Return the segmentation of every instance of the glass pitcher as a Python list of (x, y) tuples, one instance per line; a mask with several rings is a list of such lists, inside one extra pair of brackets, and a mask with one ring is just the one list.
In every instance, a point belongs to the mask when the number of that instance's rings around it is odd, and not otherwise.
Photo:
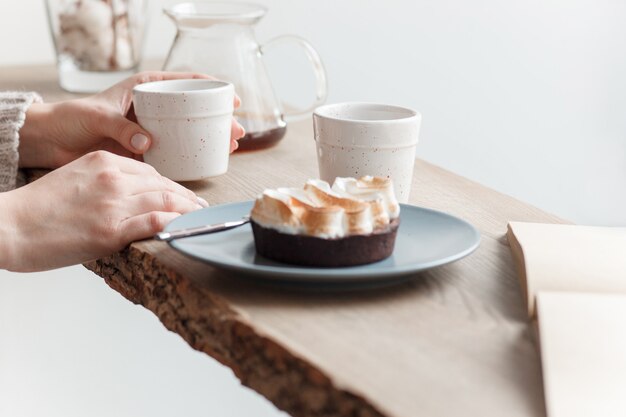
[[(209, 74), (219, 79), (233, 83), (242, 101), (242, 105), (234, 114), (246, 130), (246, 135), (239, 141), (240, 149), (245, 150), (262, 149), (273, 145), (283, 137), (286, 131), (286, 123), (283, 116), (288, 116), (307, 113), (325, 101), (327, 94), (327, 86), (325, 70), (318, 54), (308, 42), (297, 36), (281, 36), (273, 39), (263, 45), (258, 44), (253, 30), (254, 26), (266, 13), (267, 9), (260, 5), (228, 2), (189, 2), (177, 4), (164, 9), (165, 13), (175, 22), (178, 32), (164, 65), (164, 71), (191, 71)], [(303, 47), (313, 67), (316, 80), (316, 100), (309, 108), (285, 112), (273, 89), (263, 60), (263, 56), (268, 47), (284, 41), (296, 42)]]

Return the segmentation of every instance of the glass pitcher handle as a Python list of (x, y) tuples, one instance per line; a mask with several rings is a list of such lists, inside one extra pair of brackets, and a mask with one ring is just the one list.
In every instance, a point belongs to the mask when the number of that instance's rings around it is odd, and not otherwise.
[(318, 53), (310, 43), (301, 37), (294, 35), (281, 35), (270, 40), (260, 47), (261, 54), (264, 54), (267, 48), (278, 43), (287, 42), (294, 42), (302, 46), (305, 51), (307, 57), (312, 64), (316, 82), (315, 101), (311, 106), (305, 109), (298, 109), (285, 111), (285, 116), (296, 116), (305, 114), (311, 112), (317, 107), (324, 103), (327, 97), (328, 92), (327, 85), (327, 78), (325, 69)]

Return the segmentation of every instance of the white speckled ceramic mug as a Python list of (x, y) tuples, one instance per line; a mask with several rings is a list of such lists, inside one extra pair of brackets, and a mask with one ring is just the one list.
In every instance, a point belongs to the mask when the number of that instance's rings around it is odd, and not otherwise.
[(133, 90), (134, 110), (139, 124), (150, 133), (152, 140), (150, 148), (143, 156), (145, 162), (151, 165), (161, 174), (175, 181), (184, 181), (197, 180), (227, 173), (229, 156), (231, 124), (233, 112), (234, 88), (232, 84), (220, 81), (204, 79), (189, 79), (187, 80), (170, 80), (153, 82), (137, 85)]
[(419, 113), (411, 109), (390, 105), (354, 102), (324, 105), (316, 109), (313, 115), (314, 133), (317, 149), (320, 178), (331, 183), (338, 177), (360, 177), (366, 175), (389, 177), (393, 180), (397, 200), (407, 204), (410, 192), (421, 118)]

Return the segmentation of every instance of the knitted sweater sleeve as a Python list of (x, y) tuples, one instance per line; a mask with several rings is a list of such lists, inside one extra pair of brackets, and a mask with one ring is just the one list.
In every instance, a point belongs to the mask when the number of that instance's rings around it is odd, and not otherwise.
[(24, 124), (26, 112), (32, 103), (42, 101), (40, 96), (35, 93), (29, 92), (0, 92), (0, 192), (8, 191), (16, 187), (16, 182), (18, 175), (18, 167), (19, 157), (18, 153), (19, 137), (19, 131)]

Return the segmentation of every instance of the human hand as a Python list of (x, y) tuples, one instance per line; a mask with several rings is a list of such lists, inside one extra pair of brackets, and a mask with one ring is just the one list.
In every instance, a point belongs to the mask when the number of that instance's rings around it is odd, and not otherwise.
[[(56, 168), (68, 163), (91, 151), (104, 150), (123, 156), (132, 157), (143, 154), (150, 147), (150, 134), (137, 124), (132, 105), (132, 88), (138, 84), (148, 82), (173, 79), (212, 78), (206, 75), (191, 73), (157, 72), (143, 72), (133, 76), (100, 93), (89, 97), (56, 103), (34, 103), (27, 112), (25, 123), (20, 132), (20, 143), (19, 147), (20, 167)], [(244, 136), (245, 130), (233, 118), (231, 132), (231, 153), (237, 148), (237, 140)], [(241, 104), (239, 98), (235, 97), (235, 109)]]
[(0, 268), (24, 272), (50, 269), (80, 263), (99, 258), (120, 250), (133, 241), (150, 237), (162, 230), (167, 223), (181, 214), (208, 206), (206, 201), (200, 199), (191, 191), (160, 175), (150, 165), (103, 151), (96, 151), (88, 154), (64, 166), (21, 188), (0, 194), (0, 210), (3, 216), (0, 228)]

